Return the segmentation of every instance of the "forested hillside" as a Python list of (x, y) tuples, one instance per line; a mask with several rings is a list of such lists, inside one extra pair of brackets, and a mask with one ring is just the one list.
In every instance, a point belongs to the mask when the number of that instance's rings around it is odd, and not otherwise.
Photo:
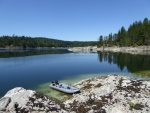
[(5, 47), (9, 46), (16, 47), (34, 47), (32, 48), (39, 47), (79, 47), (90, 46), (94, 46), (98, 45), (98, 47), (105, 46), (117, 46), (124, 47), (131, 46), (135, 46), (150, 45), (150, 19), (149, 21), (146, 17), (143, 21), (136, 21), (132, 24), (131, 24), (127, 30), (122, 26), (117, 33), (113, 34), (111, 32), (108, 36), (104, 36), (100, 35), (98, 43), (97, 41), (66, 41), (54, 39), (40, 37), (36, 37), (18, 36), (15, 35), (11, 36), (1, 36), (0, 39), (0, 47)]
[(146, 45), (150, 45), (150, 19), (149, 21), (146, 17), (143, 21), (137, 21), (130, 25), (128, 29), (127, 30), (123, 27), (121, 27), (121, 28), (118, 32), (118, 33), (113, 34), (111, 33), (107, 36), (102, 36), (102, 34), (99, 38), (98, 46), (100, 47), (103, 46), (122, 46), (120, 47), (127, 46), (125, 47), (130, 46), (137, 46)]
[(38, 37), (34, 38), (22, 36), (18, 36), (12, 35), (14, 36), (1, 36), (0, 39), (0, 47), (12, 46), (13, 47), (34, 47), (32, 48), (39, 47), (77, 47), (81, 46), (79, 47), (84, 46), (93, 46), (97, 45), (97, 42), (95, 41), (89, 41), (85, 42), (87, 41), (81, 42), (83, 41), (65, 41), (53, 39), (47, 38)]

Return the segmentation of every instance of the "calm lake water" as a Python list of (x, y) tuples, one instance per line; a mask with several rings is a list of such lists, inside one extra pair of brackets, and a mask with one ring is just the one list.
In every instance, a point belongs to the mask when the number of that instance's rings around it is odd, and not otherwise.
[(71, 53), (64, 49), (58, 50), (60, 49), (52, 50), (46, 49), (48, 50), (6, 50), (0, 50), (0, 96), (2, 96), (9, 90), (15, 87), (23, 87), (29, 89), (35, 89), (41, 84), (49, 83), (50, 81), (57, 80), (69, 80), (73, 82), (74, 81), (78, 79), (78, 80), (86, 78), (93, 76), (105, 75), (110, 74), (114, 74), (116, 73), (122, 75), (135, 77), (139, 77), (140, 76), (135, 76), (131, 74), (137, 71), (148, 70), (150, 70), (150, 56), (144, 55), (134, 55), (119, 53)]

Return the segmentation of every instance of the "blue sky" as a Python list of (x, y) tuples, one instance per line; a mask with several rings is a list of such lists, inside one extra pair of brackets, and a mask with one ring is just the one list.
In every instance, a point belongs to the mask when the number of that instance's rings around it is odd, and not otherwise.
[(146, 18), (150, 19), (150, 0), (0, 0), (0, 36), (5, 35), (13, 35), (13, 34), (21, 36), (42, 37), (52, 38), (56, 39), (72, 41), (94, 41), (98, 40), (99, 36), (102, 35), (106, 36), (110, 33), (116, 33), (123, 25), (127, 29), (129, 25), (136, 21), (143, 20), (146, 16)]

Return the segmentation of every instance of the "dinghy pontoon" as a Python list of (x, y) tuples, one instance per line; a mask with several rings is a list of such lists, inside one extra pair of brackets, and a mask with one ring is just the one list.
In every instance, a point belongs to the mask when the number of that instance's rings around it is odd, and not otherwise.
[(62, 92), (71, 94), (75, 93), (80, 92), (80, 89), (69, 85), (64, 83), (61, 83), (57, 81), (54, 81), (54, 83), (53, 81), (51, 85), (50, 83), (50, 87), (54, 89), (58, 90)]

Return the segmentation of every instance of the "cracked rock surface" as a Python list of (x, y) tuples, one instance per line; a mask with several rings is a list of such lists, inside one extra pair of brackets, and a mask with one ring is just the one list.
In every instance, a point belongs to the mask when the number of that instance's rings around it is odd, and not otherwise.
[[(27, 90), (21, 87), (16, 87), (18, 88), (15, 88), (7, 92), (5, 96), (0, 99), (0, 113), (17, 113), (15, 112), (20, 113), (54, 113), (58, 112), (65, 113), (67, 112), (61, 108), (60, 105), (56, 104), (56, 102), (49, 99), (45, 96), (37, 93), (36, 92), (31, 90)], [(17, 103), (17, 105), (15, 108), (15, 103)]]
[(81, 88), (81, 93), (77, 94), (74, 94), (72, 98), (68, 100), (67, 100), (63, 103), (67, 106), (71, 106), (67, 109), (72, 109), (69, 111), (74, 111), (80, 113), (80, 112), (95, 113), (143, 113), (150, 113), (150, 80), (135, 80), (127, 77), (112, 75), (108, 75), (110, 76), (102, 76), (84, 80), (74, 85), (77, 87)]

